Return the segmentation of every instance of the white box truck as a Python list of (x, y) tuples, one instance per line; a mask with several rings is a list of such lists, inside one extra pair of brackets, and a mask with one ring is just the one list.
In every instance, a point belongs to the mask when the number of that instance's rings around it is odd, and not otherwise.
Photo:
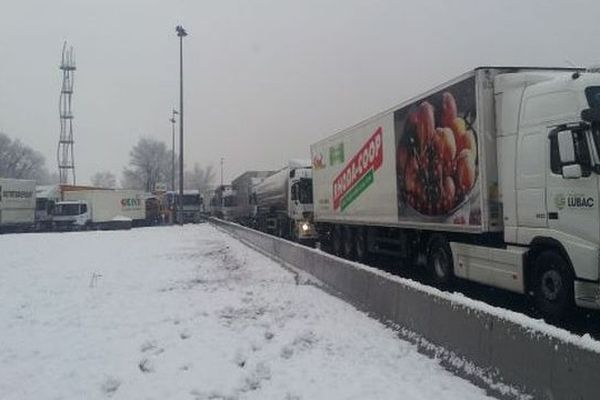
[(16, 179), (0, 178), (0, 232), (7, 232), (24, 231), (32, 229), (34, 225), (35, 218), (36, 198), (35, 194), (36, 192), (35, 181)]
[(390, 254), (428, 267), (435, 280), (448, 285), (454, 276), (533, 296), (539, 310), (549, 318), (562, 318), (574, 303), (583, 307), (600, 309), (600, 209), (598, 205), (600, 178), (600, 74), (572, 68), (480, 67), (430, 91), (312, 145), (311, 149), (316, 225), (335, 254), (363, 261), (371, 253)]
[(309, 160), (290, 160), (287, 166), (264, 179), (253, 188), (253, 201), (256, 205), (256, 226), (262, 231), (297, 241), (310, 243), (317, 239), (317, 234), (314, 228), (313, 217), (312, 174)]
[(74, 190), (63, 190), (62, 195), (63, 200), (55, 204), (55, 210), (53, 218), (55, 229), (78, 229), (89, 228), (112, 229), (127, 229), (134, 225), (140, 224), (145, 220), (146, 212), (144, 192), (132, 190), (92, 189), (76, 189)]

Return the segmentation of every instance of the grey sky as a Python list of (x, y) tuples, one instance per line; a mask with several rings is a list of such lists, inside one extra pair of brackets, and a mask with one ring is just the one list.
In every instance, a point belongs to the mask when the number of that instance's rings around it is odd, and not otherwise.
[(58, 67), (63, 39), (75, 47), (77, 63), (74, 100), (75, 159), (79, 184), (87, 182), (94, 172), (107, 169), (119, 175), (128, 161), (129, 148), (144, 134), (171, 143), (170, 111), (178, 102), (178, 40), (173, 27), (181, 23), (190, 34), (185, 40), (185, 92), (186, 164), (217, 165), (224, 156), (226, 182), (248, 169), (277, 169), (291, 158), (309, 158), (309, 144), (480, 64), (568, 66), (567, 59), (578, 65), (599, 64), (600, 10), (599, 1), (513, 0), (497, 1), (475, 0), (456, 1), (262, 0), (167, 1), (149, 0), (0, 0), (0, 130), (43, 152), (49, 170), (56, 171), (56, 147), (59, 133), (58, 98), (61, 79)]

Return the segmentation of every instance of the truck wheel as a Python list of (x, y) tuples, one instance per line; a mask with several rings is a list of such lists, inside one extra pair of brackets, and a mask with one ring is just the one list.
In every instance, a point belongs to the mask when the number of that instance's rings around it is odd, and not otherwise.
[(356, 261), (361, 262), (367, 262), (368, 253), (367, 246), (366, 229), (362, 227), (358, 227), (355, 232), (354, 238), (355, 248)]
[(341, 226), (337, 225), (333, 228), (332, 233), (332, 254), (336, 255), (338, 257), (342, 255), (343, 242), (342, 231)]
[(534, 298), (537, 309), (542, 313), (545, 318), (555, 321), (564, 319), (573, 306), (574, 294), (574, 278), (568, 264), (563, 257), (558, 254), (555, 251), (549, 250), (541, 253), (535, 260), (535, 267)]
[(450, 247), (446, 239), (441, 235), (434, 235), (429, 242), (427, 260), (427, 264), (430, 275), (436, 284), (447, 287), (451, 285), (453, 278), (453, 261)]
[(354, 229), (350, 226), (345, 226), (343, 229), (343, 257), (349, 260), (353, 260), (355, 255), (354, 248), (355, 243), (354, 240)]

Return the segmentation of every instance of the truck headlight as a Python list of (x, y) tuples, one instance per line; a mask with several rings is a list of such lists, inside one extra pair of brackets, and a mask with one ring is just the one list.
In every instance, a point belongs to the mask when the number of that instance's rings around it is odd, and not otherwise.
[(305, 222), (303, 223), (302, 223), (301, 227), (302, 231), (306, 232), (307, 231), (310, 229), (310, 225), (306, 222)]

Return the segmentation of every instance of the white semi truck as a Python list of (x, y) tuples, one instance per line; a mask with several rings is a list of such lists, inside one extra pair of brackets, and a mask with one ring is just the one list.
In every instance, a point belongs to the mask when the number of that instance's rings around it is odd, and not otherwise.
[(32, 229), (34, 225), (36, 202), (36, 192), (35, 181), (16, 179), (0, 178), (0, 232), (5, 232), (24, 231)]
[(572, 305), (600, 309), (600, 209), (598, 204), (600, 183), (600, 73), (572, 68), (481, 67), (311, 146), (315, 210), (314, 217), (318, 229), (335, 254), (362, 261), (371, 253), (384, 253), (427, 266), (436, 281), (447, 285), (457, 277), (533, 296), (538, 309), (547, 317), (557, 319), (564, 317)]
[(218, 218), (231, 221), (235, 219), (237, 207), (237, 194), (232, 185), (220, 185), (215, 189), (214, 194), (211, 200), (211, 215), (212, 215)]
[(256, 205), (256, 226), (261, 230), (282, 237), (302, 242), (310, 242), (316, 240), (317, 234), (314, 228), (313, 217), (312, 173), (309, 161), (292, 160), (282, 169), (264, 179), (253, 188), (254, 201)]

